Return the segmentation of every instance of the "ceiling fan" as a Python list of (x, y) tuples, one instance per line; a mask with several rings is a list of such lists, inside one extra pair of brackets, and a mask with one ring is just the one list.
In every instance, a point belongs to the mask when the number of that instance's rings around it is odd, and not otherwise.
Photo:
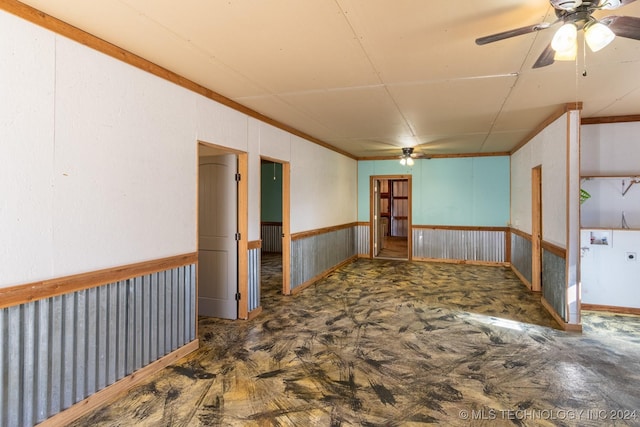
[(414, 147), (402, 147), (402, 154), (400, 157), (400, 164), (404, 166), (404, 165), (411, 166), (414, 164), (414, 159), (419, 158), (423, 158), (430, 159), (431, 157), (425, 154), (421, 153), (414, 153)]
[(551, 5), (555, 10), (557, 20), (551, 23), (544, 22), (537, 24), (518, 28), (478, 38), (475, 44), (482, 45), (517, 36), (544, 30), (560, 23), (564, 24), (556, 32), (552, 40), (538, 58), (532, 68), (539, 68), (553, 64), (555, 60), (575, 60), (577, 53), (577, 30), (584, 30), (586, 43), (592, 51), (596, 52), (611, 43), (616, 36), (640, 40), (640, 18), (625, 16), (608, 16), (599, 20), (591, 16), (593, 12), (599, 10), (613, 10), (631, 3), (636, 0), (549, 0)]

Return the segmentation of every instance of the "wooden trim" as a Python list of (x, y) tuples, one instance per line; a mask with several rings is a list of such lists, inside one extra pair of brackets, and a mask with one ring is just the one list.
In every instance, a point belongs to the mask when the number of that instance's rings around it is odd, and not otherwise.
[(531, 284), (519, 271), (513, 264), (510, 264), (511, 269), (514, 273), (526, 287), (530, 290), (531, 290)]
[(357, 226), (356, 222), (349, 223), (312, 230), (291, 234), (291, 240), (297, 240), (310, 237), (327, 233), (339, 230)]
[(247, 245), (248, 250), (260, 249), (262, 246), (262, 240), (256, 240), (254, 241), (249, 241)]
[(527, 240), (531, 241), (532, 237), (531, 235), (523, 231), (513, 228), (512, 229), (511, 227), (510, 232), (519, 236)]
[(84, 273), (39, 281), (0, 289), (0, 308), (4, 308), (43, 299), (91, 288), (106, 284), (187, 265), (197, 263), (198, 259), (197, 252), (169, 257)]
[(199, 341), (196, 339), (138, 370), (93, 394), (85, 399), (58, 413), (38, 424), (38, 427), (50, 427), (67, 425), (84, 415), (94, 410), (147, 379), (164, 368), (176, 362), (180, 359), (199, 348)]
[(541, 247), (543, 230), (542, 228), (543, 224), (542, 209), (542, 166), (539, 165), (531, 169), (531, 226), (532, 230), (531, 249), (532, 260), (531, 261), (531, 267), (532, 271), (531, 278), (532, 291), (539, 292), (542, 286), (542, 254)]
[(601, 311), (620, 314), (633, 315), (640, 315), (640, 308), (630, 307), (610, 306), (606, 305), (588, 304), (583, 303), (581, 306), (582, 310), (593, 311)]
[(357, 160), (356, 156), (332, 145), (258, 112), (218, 93), (128, 51), (58, 19), (27, 5), (15, 0), (0, 0), (0, 8), (27, 21), (82, 44), (90, 48), (168, 81), (256, 119), (350, 158)]
[[(485, 153), (465, 153), (443, 154), (430, 154), (422, 153), (424, 157), (418, 157), (413, 160), (427, 160), (441, 158), (454, 158), (477, 157), (509, 156), (511, 154), (508, 152), (489, 152)], [(397, 155), (375, 156), (367, 156), (357, 157), (357, 161), (382, 160), (400, 160), (400, 153)]]
[(566, 259), (567, 251), (565, 248), (562, 248), (554, 244), (547, 242), (543, 240), (541, 243), (541, 248), (545, 250), (554, 254), (555, 255), (564, 259)]
[(640, 228), (635, 228), (605, 227), (593, 227), (583, 226), (579, 228), (582, 230), (597, 230), (616, 231), (640, 231)]
[(572, 103), (568, 103), (560, 106), (549, 116), (542, 122), (519, 143), (508, 153), (512, 155), (524, 146), (536, 136), (549, 125), (559, 118), (563, 115), (570, 111), (577, 110), (582, 110), (582, 102), (576, 102)]
[(413, 228), (418, 229), (427, 229), (450, 230), (477, 231), (487, 231), (508, 232), (510, 227), (483, 226), (455, 226), (433, 225), (412, 225)]
[(566, 331), (575, 332), (582, 332), (582, 324), (571, 324), (564, 321), (561, 317), (546, 300), (544, 297), (541, 297), (541, 305), (545, 308), (558, 324), (562, 330)]
[(476, 265), (481, 266), (504, 267), (509, 267), (509, 263), (505, 262), (492, 262), (488, 261), (466, 260), (455, 259), (433, 258), (429, 258), (417, 257), (412, 259), (415, 261), (427, 262), (438, 263), (457, 264)]
[[(569, 322), (581, 323), (581, 292), (580, 288), (581, 278), (581, 258), (578, 251), (580, 246), (580, 191), (581, 183), (579, 178), (581, 163), (580, 152), (581, 126), (581, 112), (578, 110), (578, 119), (576, 125), (576, 135), (573, 135), (573, 125), (572, 114), (567, 114), (566, 131), (566, 193), (565, 212), (566, 216), (565, 261), (566, 310)], [(572, 176), (578, 176), (577, 187), (575, 193), (572, 193)], [(575, 319), (572, 313), (571, 305), (575, 299), (576, 306), (575, 313)], [(575, 158), (572, 152), (574, 139), (575, 137), (576, 149)], [(568, 294), (575, 288), (575, 295)], [(572, 169), (573, 164), (577, 170)]]
[(505, 233), (505, 261), (509, 263), (511, 263), (512, 251), (511, 240), (511, 229), (509, 228), (508, 227)]
[(248, 191), (248, 153), (241, 153), (237, 155), (238, 161), (238, 172), (242, 177), (238, 183), (238, 204), (237, 208), (238, 222), (238, 231), (241, 237), (238, 243), (238, 291), (240, 295), (240, 299), (238, 302), (238, 319), (248, 319), (249, 296), (248, 287), (249, 278), (248, 275), (248, 267), (249, 263), (248, 258), (248, 206), (249, 202)]
[(366, 227), (370, 226), (370, 222), (368, 221), (359, 221), (355, 224), (358, 226), (368, 226)]
[(640, 178), (640, 175), (627, 174), (625, 175), (588, 175), (580, 176), (580, 179), (584, 179), (588, 180), (595, 179), (625, 179), (623, 178), (635, 179)]
[(408, 188), (408, 198), (407, 207), (408, 211), (407, 226), (407, 260), (412, 262), (413, 258), (413, 248), (412, 239), (413, 235), (412, 214), (412, 204), (413, 200), (412, 196), (413, 192), (412, 187), (412, 174), (407, 178)]
[(629, 122), (635, 122), (640, 121), (640, 115), (623, 115), (621, 116), (594, 117), (592, 118), (581, 118), (581, 125), (602, 124), (620, 123)]
[(247, 321), (248, 320), (252, 320), (262, 313), (263, 309), (262, 310), (262, 306), (260, 306), (256, 308), (248, 313)]
[(349, 258), (336, 265), (317, 275), (303, 283), (297, 286), (292, 290), (291, 295), (296, 295), (314, 283), (318, 281), (327, 276), (336, 270), (356, 260), (358, 256), (353, 256)]
[(290, 212), (290, 201), (291, 197), (290, 182), (290, 163), (286, 162), (282, 162), (282, 213), (283, 217), (282, 234), (282, 252), (283, 274), (283, 286), (282, 291), (284, 295), (289, 295), (291, 292), (291, 270), (291, 253)]

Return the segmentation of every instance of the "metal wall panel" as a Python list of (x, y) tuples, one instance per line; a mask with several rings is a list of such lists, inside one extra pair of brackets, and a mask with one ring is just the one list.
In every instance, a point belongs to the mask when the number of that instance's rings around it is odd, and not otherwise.
[(291, 289), (292, 289), (321, 274), (350, 258), (357, 255), (356, 240), (356, 226), (346, 228), (316, 235), (301, 239), (296, 239), (291, 242)]
[(248, 310), (249, 312), (259, 307), (260, 305), (260, 267), (261, 261), (260, 256), (261, 252), (261, 248), (249, 249), (248, 262), (248, 305), (249, 303)]
[(271, 252), (282, 253), (282, 225), (261, 224), (261, 228), (262, 250), (265, 252)]
[(544, 298), (565, 321), (568, 321), (567, 312), (567, 291), (566, 268), (566, 260), (549, 251), (542, 249), (542, 293)]
[(530, 284), (532, 280), (532, 248), (531, 241), (515, 233), (511, 233), (511, 264)]
[[(84, 399), (88, 396), (195, 339), (196, 322), (195, 315), (195, 264), (186, 266), (6, 308), (0, 310), (0, 426), (32, 426)], [(167, 306), (171, 308), (170, 316), (165, 316)]]
[(359, 225), (356, 227), (357, 233), (357, 254), (362, 255), (370, 255), (370, 225)]
[(479, 230), (461, 230), (439, 229), (413, 228), (412, 243), (412, 254), (414, 258), (445, 259), (490, 262), (498, 263), (505, 262), (505, 231)]

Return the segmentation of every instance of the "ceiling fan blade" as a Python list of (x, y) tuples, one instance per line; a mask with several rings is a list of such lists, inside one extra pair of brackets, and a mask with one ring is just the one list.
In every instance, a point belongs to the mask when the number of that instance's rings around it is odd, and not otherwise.
[(534, 64), (532, 68), (536, 69), (550, 65), (554, 63), (555, 50), (551, 46), (550, 42), (538, 58)]
[(638, 40), (640, 40), (640, 18), (636, 17), (622, 16), (609, 16), (600, 21), (600, 22), (606, 25), (618, 36)]
[(533, 25), (514, 29), (490, 35), (478, 38), (475, 40), (476, 44), (483, 45), (505, 39), (538, 31), (543, 30), (551, 26), (550, 23), (543, 22), (543, 23)]

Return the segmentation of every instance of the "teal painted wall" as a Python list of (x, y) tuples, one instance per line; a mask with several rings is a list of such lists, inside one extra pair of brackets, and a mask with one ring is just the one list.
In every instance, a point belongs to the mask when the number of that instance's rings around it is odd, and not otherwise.
[(369, 221), (369, 177), (373, 175), (412, 175), (412, 224), (417, 225), (497, 226), (507, 226), (510, 216), (510, 160), (508, 156), (428, 159), (417, 159), (412, 167), (401, 166), (397, 160), (369, 161), (358, 161), (358, 221)]
[(278, 163), (261, 163), (261, 221), (266, 222), (282, 222), (282, 165)]

